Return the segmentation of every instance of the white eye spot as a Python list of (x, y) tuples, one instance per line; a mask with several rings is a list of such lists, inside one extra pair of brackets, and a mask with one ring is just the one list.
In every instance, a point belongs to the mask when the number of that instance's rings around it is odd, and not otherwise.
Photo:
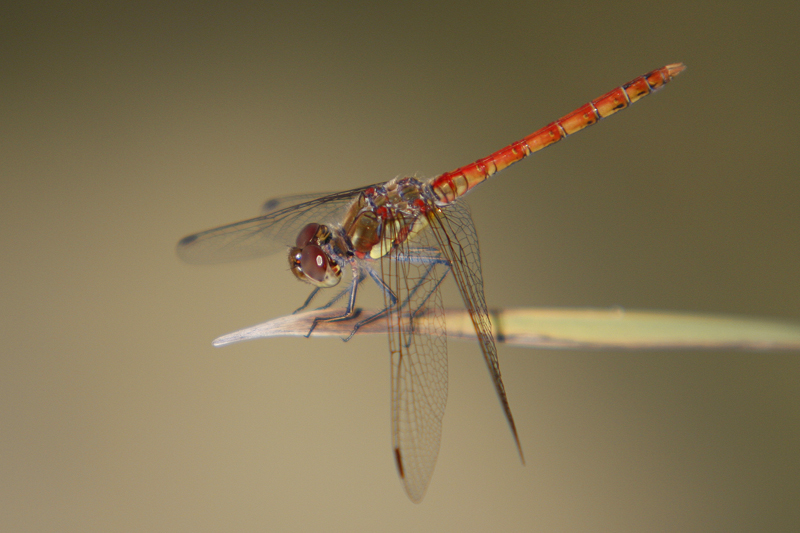
[(321, 267), (323, 264), (323, 257), (320, 255), (319, 254), (316, 258), (316, 262), (317, 266)]

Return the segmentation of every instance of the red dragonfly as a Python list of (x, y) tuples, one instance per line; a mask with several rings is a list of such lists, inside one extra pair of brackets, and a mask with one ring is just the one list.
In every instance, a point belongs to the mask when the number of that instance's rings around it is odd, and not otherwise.
[[(424, 182), (412, 177), (395, 178), (387, 182), (331, 194), (289, 197), (267, 202), (263, 216), (187, 236), (178, 243), (177, 254), (188, 263), (216, 263), (260, 257), (289, 247), (289, 265), (295, 277), (316, 286), (304, 304), (296, 312), (306, 308), (321, 289), (337, 286), (348, 267), (351, 274), (345, 288), (336, 294), (321, 310), (346, 297), (346, 304), (341, 312), (315, 319), (308, 335), (320, 321), (355, 320), (350, 337), (364, 324), (379, 319), (388, 321), (392, 392), (391, 397), (393, 451), (399, 475), (412, 502), (422, 501), (437, 460), (447, 393), (447, 356), (445, 323), (440, 286), (447, 273), (452, 273), (475, 328), (480, 347), (520, 455), (522, 451), (503, 383), (484, 293), (477, 236), (468, 207), (458, 200), (491, 176), (527, 156), (603, 119), (664, 86), (686, 67), (678, 62), (649, 72), (580, 107), (560, 119), (482, 159)], [(385, 309), (370, 316), (355, 318), (357, 289), (366, 278), (372, 278), (384, 295)]]

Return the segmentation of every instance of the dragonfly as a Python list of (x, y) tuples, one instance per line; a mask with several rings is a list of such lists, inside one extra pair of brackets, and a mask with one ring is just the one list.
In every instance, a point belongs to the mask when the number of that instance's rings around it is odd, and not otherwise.
[[(651, 71), (591, 101), (533, 133), (477, 161), (425, 181), (414, 177), (397, 177), (386, 182), (329, 194), (294, 196), (268, 201), (261, 216), (190, 235), (179, 241), (176, 252), (186, 263), (205, 264), (251, 259), (288, 249), (288, 262), (293, 276), (315, 287), (296, 313), (307, 308), (320, 291), (337, 286), (343, 278), (349, 280), (321, 307), (306, 336), (310, 336), (321, 321), (343, 321), (352, 325), (348, 339), (362, 326), (376, 320), (386, 320), (391, 360), (391, 423), (394, 460), (407, 495), (416, 504), (423, 499), (432, 476), (439, 451), (448, 386), (445, 318), (440, 287), (449, 273), (455, 281), (476, 332), (478, 342), (522, 463), (524, 455), (501, 375), (489, 313), (485, 299), (478, 239), (471, 214), (462, 198), (493, 175), (537, 151), (591, 125), (663, 87), (686, 68), (679, 62)], [(384, 309), (363, 317), (357, 315), (356, 301), (359, 287), (369, 277), (383, 294)], [(334, 303), (344, 300), (343, 306), (335, 308)]]

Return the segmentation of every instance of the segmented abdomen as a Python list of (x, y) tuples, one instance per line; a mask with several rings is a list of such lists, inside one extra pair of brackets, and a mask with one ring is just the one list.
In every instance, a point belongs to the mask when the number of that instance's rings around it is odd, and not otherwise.
[(676, 63), (654, 70), (627, 83), (586, 104), (526, 137), (480, 160), (432, 179), (430, 185), (439, 205), (450, 203), (493, 175), (527, 156), (595, 123), (599, 120), (613, 114), (662, 87), (686, 68), (682, 63)]

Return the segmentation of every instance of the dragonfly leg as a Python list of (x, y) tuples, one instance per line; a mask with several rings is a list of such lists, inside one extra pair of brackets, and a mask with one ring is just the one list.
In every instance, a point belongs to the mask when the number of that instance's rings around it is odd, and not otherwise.
[(397, 297), (394, 293), (383, 281), (380, 275), (373, 269), (369, 269), (368, 273), (373, 280), (379, 287), (386, 297), (390, 299), (392, 306), (397, 302)]
[(441, 254), (438, 250), (432, 249), (418, 249), (413, 253), (398, 255), (397, 260), (403, 262), (428, 265), (427, 269), (418, 282), (412, 289), (407, 296), (406, 301), (402, 303), (401, 307), (408, 307), (411, 299), (422, 286), (431, 274), (436, 266), (443, 265), (445, 270), (433, 287), (430, 288), (425, 296), (415, 310), (408, 309), (411, 316), (418, 314), (420, 310), (424, 308), (429, 299), (434, 293), (451, 269), (450, 262), (445, 258)]
[[(413, 310), (408, 309), (410, 318), (414, 317), (425, 305), (431, 296), (435, 292), (450, 269), (449, 262), (443, 258), (434, 250), (426, 250), (427, 254), (419, 253), (398, 255), (398, 261), (429, 265), (415, 286), (410, 292), (405, 301), (400, 304), (400, 309), (407, 308), (411, 299), (431, 275), (437, 265), (446, 265), (447, 270), (440, 276), (438, 281), (430, 288), (420, 304)], [(355, 335), (359, 329), (377, 319), (385, 317), (388, 313), (398, 302), (397, 297), (376, 272), (370, 270), (370, 275), (390, 301), (389, 305), (379, 312), (374, 314), (355, 324), (350, 334), (342, 340), (347, 341)], [(428, 255), (431, 251), (435, 255)]]
[[(329, 308), (347, 294), (352, 292), (352, 287), (348, 286), (334, 297), (329, 300), (326, 304), (316, 309), (317, 310), (324, 310)], [(322, 288), (317, 286), (310, 294), (302, 306), (296, 309), (292, 314), (296, 314), (308, 307), (311, 302), (316, 296)], [(366, 277), (365, 274), (361, 274), (358, 282), (360, 283)]]
[(445, 270), (433, 287), (430, 288), (425, 296), (416, 309), (409, 309), (409, 312), (412, 317), (418, 314), (425, 306), (430, 298), (435, 292), (450, 270), (450, 266), (449, 262), (443, 259), (430, 262), (428, 268), (415, 287), (410, 291), (406, 300), (401, 307), (408, 307), (411, 299), (422, 286), (424, 282), (428, 279), (436, 266), (441, 265), (445, 265)]
[[(448, 263), (444, 272), (430, 289), (416, 309), (408, 309), (410, 328), (413, 333), (417, 318), (421, 311), (425, 309), (430, 298), (434, 295), (445, 278), (450, 271), (450, 265)], [(436, 264), (432, 264), (426, 273), (424, 278), (420, 280), (418, 287), (415, 287), (414, 292), (418, 289), (435, 268)], [(409, 335), (408, 340), (410, 342), (414, 335)]]
[[(319, 310), (324, 310), (329, 308), (347, 294), (352, 292), (352, 287), (348, 286), (333, 298), (324, 305), (316, 309)], [(360, 283), (364, 280), (366, 276), (364, 273), (360, 273), (358, 279), (355, 283)]]
[[(342, 339), (345, 342), (349, 341), (357, 332), (359, 328), (374, 321), (379, 318), (386, 316), (390, 308), (396, 304), (398, 299), (394, 293), (384, 282), (379, 274), (373, 269), (368, 267), (367, 272), (379, 287), (391, 303), (382, 310), (355, 324), (352, 330), (348, 336)], [(366, 276), (363, 274), (362, 279)]]
[[(417, 283), (409, 293), (406, 299), (400, 307), (401, 310), (406, 309), (409, 314), (409, 329), (412, 334), (407, 336), (408, 343), (412, 342), (416, 319), (422, 310), (424, 310), (430, 298), (434, 295), (444, 279), (450, 271), (450, 265), (447, 260), (440, 258), (431, 258), (428, 267)], [(433, 274), (435, 268), (440, 265), (444, 265), (446, 270), (440, 275), (435, 275), (439, 278), (435, 282), (432, 287), (425, 288), (426, 293), (414, 310), (411, 307), (411, 300)]]
[[(315, 317), (308, 332), (304, 337), (309, 338), (319, 322), (333, 322), (348, 319), (353, 317), (355, 313), (355, 304), (359, 282), (364, 278), (363, 274), (353, 265), (353, 280), (349, 288), (350, 294), (347, 305), (342, 315), (327, 317)], [(345, 290), (334, 298), (334, 299), (321, 309), (326, 308), (343, 296), (348, 291)]]
[(296, 309), (292, 314), (296, 314), (300, 312), (306, 308), (311, 302), (321, 289), (321, 287), (315, 287), (311, 293), (305, 301), (303, 305)]
[(386, 316), (391, 307), (387, 307), (380, 311), (355, 324), (352, 330), (348, 336), (342, 339), (345, 342), (349, 341), (357, 332), (361, 327), (370, 323), (378, 319)]

